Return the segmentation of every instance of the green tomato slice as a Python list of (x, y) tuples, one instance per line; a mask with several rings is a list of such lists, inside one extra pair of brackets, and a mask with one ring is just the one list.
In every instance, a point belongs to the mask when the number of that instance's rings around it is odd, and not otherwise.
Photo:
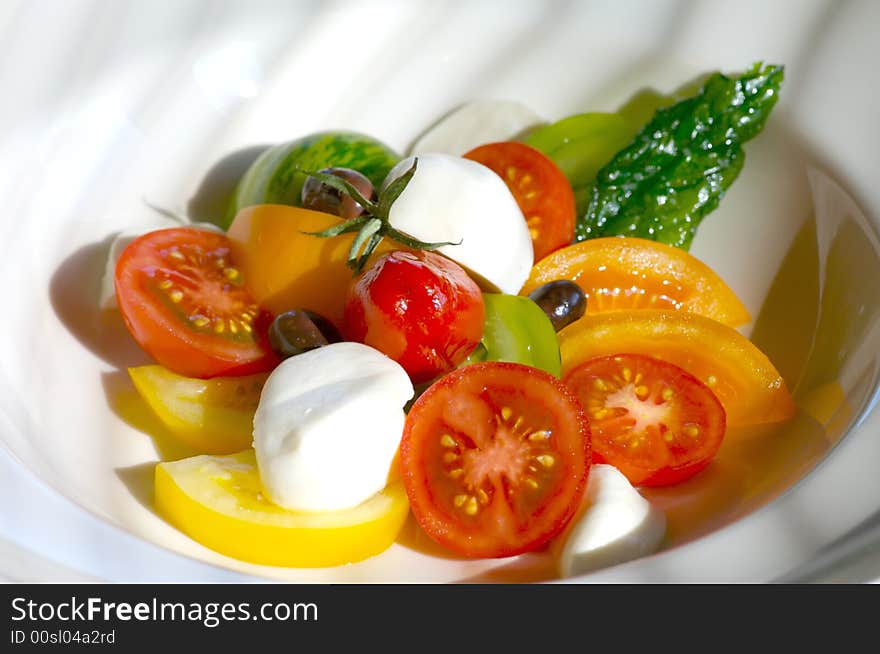
[(484, 334), (481, 343), (467, 363), (473, 363), (481, 360), (515, 362), (542, 369), (558, 377), (561, 373), (561, 362), (557, 335), (549, 319), (540, 307), (527, 297), (502, 294), (484, 294), (485, 316)]
[(623, 147), (629, 143), (638, 128), (617, 114), (599, 113), (587, 113), (571, 116), (536, 130), (527, 136), (524, 142), (544, 153), (554, 161), (574, 186), (582, 186), (593, 181), (598, 170), (604, 165)]
[(583, 213), (589, 200), (589, 191), (599, 170), (612, 159), (616, 153), (629, 144), (641, 125), (634, 124), (620, 115), (608, 113), (585, 113), (571, 116), (533, 131), (524, 139), (525, 143), (544, 153), (559, 167), (571, 184), (575, 194), (578, 213)]

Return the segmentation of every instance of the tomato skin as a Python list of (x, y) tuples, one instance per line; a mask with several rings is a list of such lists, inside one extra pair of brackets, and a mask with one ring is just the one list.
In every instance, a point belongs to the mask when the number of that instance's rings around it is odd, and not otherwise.
[(417, 252), (395, 251), (384, 256), (356, 279), (348, 291), (342, 332), (346, 339), (361, 342), (374, 347), (402, 365), (414, 383), (425, 382), (453, 369), (466, 358), (479, 342), (482, 335), (485, 312), (482, 295), (478, 286), (459, 265), (438, 254), (424, 251)]
[(591, 426), (595, 461), (610, 464), (618, 468), (633, 485), (650, 486), (670, 485), (686, 480), (704, 469), (715, 456), (722, 443), (726, 428), (726, 414), (719, 400), (707, 386), (678, 366), (648, 356), (629, 354), (617, 354), (588, 360), (567, 374), (563, 381), (578, 397), (586, 409)]
[(534, 260), (538, 261), (555, 250), (571, 243), (574, 238), (576, 214), (574, 193), (568, 179), (554, 162), (540, 151), (522, 142), (505, 141), (481, 145), (462, 156), (487, 166), (503, 179), (514, 196), (528, 224), (534, 247)]
[(412, 511), (420, 527), (436, 542), (466, 557), (505, 557), (539, 549), (562, 531), (581, 503), (591, 464), (590, 428), (578, 399), (556, 378), (542, 370), (516, 363), (484, 362), (461, 368), (437, 380), (415, 403), (407, 416), (400, 452), (401, 469)]
[[(129, 244), (120, 256), (115, 273), (115, 288), (122, 317), (131, 334), (141, 347), (159, 363), (173, 372), (187, 377), (204, 378), (247, 375), (271, 370), (279, 361), (268, 345), (267, 330), (272, 316), (256, 305), (239, 283), (239, 271), (231, 265), (229, 241), (225, 235), (187, 227), (151, 231)], [(206, 319), (205, 325), (199, 326), (193, 322), (193, 317)], [(213, 329), (219, 324), (223, 324), (221, 333)]]

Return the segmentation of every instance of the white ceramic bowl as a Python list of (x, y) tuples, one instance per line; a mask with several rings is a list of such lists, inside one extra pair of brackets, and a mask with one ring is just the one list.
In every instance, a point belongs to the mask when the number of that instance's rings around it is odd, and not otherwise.
[(572, 2), (480, 1), (270, 2), (30, 1), (0, 3), (0, 183), (4, 337), (0, 344), (0, 571), (10, 579), (229, 580), (268, 578), (308, 581), (527, 581), (553, 578), (547, 558), (536, 554), (503, 561), (462, 561), (441, 553), (412, 527), (388, 552), (359, 564), (324, 570), (277, 569), (246, 564), (209, 552), (161, 520), (150, 507), (153, 463), (188, 455), (141, 412), (124, 367), (146, 361), (114, 314), (98, 314), (94, 300), (109, 236), (153, 216), (145, 201), (201, 217), (217, 212), (232, 183), (261, 147), (325, 128), (350, 128), (374, 135), (401, 150), (442, 113), (475, 96), (518, 100), (550, 120), (586, 110), (612, 110), (645, 86), (667, 91), (709, 69), (736, 71), (758, 59), (787, 65), (782, 98), (764, 134), (747, 146), (747, 165), (720, 208), (702, 226), (692, 251), (722, 274), (757, 318), (746, 330), (782, 371), (802, 408), (796, 420), (781, 428), (729, 438), (714, 466), (688, 484), (651, 494), (666, 510), (671, 528), (662, 553), (578, 579), (632, 581), (765, 581), (799, 573), (823, 550), (876, 513), (880, 505), (880, 414), (875, 411), (880, 345), (880, 247), (876, 236), (880, 214), (880, 132), (877, 73), (880, 3), (807, 0), (788, 2)]

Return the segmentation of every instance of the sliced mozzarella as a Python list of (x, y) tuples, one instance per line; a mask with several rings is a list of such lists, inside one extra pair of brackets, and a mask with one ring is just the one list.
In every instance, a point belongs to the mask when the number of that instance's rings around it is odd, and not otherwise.
[(545, 123), (543, 119), (531, 110), (518, 102), (501, 100), (480, 99), (462, 105), (443, 117), (420, 136), (410, 149), (410, 154), (417, 154), (434, 152), (461, 155), (477, 146), (496, 141), (509, 140), (523, 133), (530, 128)]
[(622, 473), (612, 466), (598, 463), (591, 468), (582, 511), (574, 519), (557, 544), (561, 543), (558, 558), (559, 573), (564, 577), (586, 573), (590, 571), (631, 560), (655, 552), (664, 535), (666, 527), (665, 515), (639, 494)]
[(116, 264), (122, 252), (130, 243), (143, 234), (160, 229), (185, 226), (189, 226), (210, 231), (222, 232), (223, 230), (216, 225), (204, 222), (188, 223), (178, 221), (172, 218), (159, 216), (154, 223), (137, 228), (133, 228), (120, 233), (115, 237), (109, 248), (100, 287), (98, 303), (100, 309), (112, 309), (117, 307), (114, 281)]
[(359, 343), (340, 342), (285, 359), (270, 375), (264, 386), (254, 420), (254, 446), (262, 484), (268, 498), (284, 508), (303, 511), (331, 511), (357, 506), (385, 487), (389, 472), (401, 439), (405, 419), (403, 407), (414, 393), (409, 377), (400, 365), (375, 349)]
[[(457, 243), (440, 247), (438, 251), (459, 263), (494, 290), (516, 295), (529, 275), (533, 262), (533, 249), (526, 221), (513, 196), (501, 178), (482, 164), (448, 154), (426, 154), (417, 156), (417, 169), (403, 192), (392, 205), (389, 216), (392, 226), (422, 241)], [(412, 166), (414, 157), (410, 157), (397, 164), (388, 175), (385, 184), (400, 176)]]

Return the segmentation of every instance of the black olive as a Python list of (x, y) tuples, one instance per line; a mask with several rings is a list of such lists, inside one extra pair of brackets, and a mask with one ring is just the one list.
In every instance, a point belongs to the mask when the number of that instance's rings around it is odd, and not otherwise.
[(326, 340), (330, 343), (334, 343), (341, 342), (343, 339), (335, 324), (325, 317), (309, 310), (304, 310), (305, 313), (319, 329)]
[(342, 340), (338, 330), (331, 322), (322, 316), (309, 311), (296, 309), (279, 314), (273, 321), (269, 329), (269, 341), (272, 348), (281, 358), (286, 358)]
[(583, 316), (587, 305), (586, 297), (582, 289), (576, 283), (566, 280), (557, 280), (543, 285), (531, 292), (529, 296), (548, 316), (554, 328), (558, 332)]

